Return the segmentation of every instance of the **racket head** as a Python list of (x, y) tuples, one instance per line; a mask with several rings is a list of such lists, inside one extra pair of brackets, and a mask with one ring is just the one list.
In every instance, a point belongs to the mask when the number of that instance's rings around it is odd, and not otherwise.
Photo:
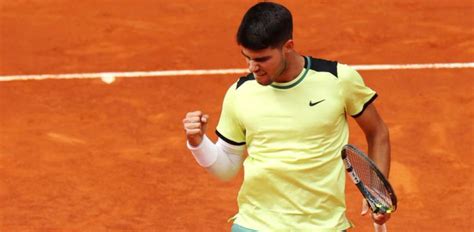
[(389, 182), (373, 161), (362, 151), (353, 145), (348, 144), (343, 147), (341, 152), (341, 156), (344, 162), (347, 171), (353, 181), (369, 204), (372, 211), (376, 213), (393, 213), (397, 208), (397, 197), (392, 187)]

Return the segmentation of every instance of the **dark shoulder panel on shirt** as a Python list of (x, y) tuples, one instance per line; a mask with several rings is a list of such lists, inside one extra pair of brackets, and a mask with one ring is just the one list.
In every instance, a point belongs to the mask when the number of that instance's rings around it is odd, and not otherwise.
[(337, 70), (337, 66), (338, 62), (337, 61), (333, 61), (315, 58), (312, 58), (311, 56), (311, 65), (310, 69), (320, 72), (328, 72), (335, 76), (337, 79), (338, 75)]
[(255, 78), (253, 74), (254, 73), (250, 73), (246, 76), (240, 77), (237, 83), (236, 88), (237, 89), (246, 82), (248, 81), (255, 80)]

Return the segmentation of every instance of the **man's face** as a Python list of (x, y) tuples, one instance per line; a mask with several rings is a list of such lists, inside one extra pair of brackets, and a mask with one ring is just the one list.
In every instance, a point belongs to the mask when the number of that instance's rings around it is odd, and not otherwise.
[(258, 51), (248, 49), (241, 46), (241, 53), (245, 58), (249, 67), (249, 71), (253, 73), (258, 83), (262, 85), (269, 85), (276, 80), (278, 82), (280, 76), (286, 68), (286, 56), (283, 48), (266, 48)]

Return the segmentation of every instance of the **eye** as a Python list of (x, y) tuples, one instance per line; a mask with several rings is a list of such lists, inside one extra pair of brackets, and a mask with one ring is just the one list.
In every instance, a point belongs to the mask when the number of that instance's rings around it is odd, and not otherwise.
[(257, 58), (253, 60), (260, 63), (262, 63), (270, 59), (270, 57), (260, 57), (262, 58)]

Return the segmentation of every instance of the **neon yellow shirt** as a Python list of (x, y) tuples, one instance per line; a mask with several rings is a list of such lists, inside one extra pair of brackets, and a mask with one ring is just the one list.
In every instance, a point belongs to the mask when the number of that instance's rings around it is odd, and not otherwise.
[(377, 97), (376, 93), (365, 85), (359, 74), (348, 66), (335, 62), (305, 57), (305, 67), (296, 79), (287, 83), (275, 83), (270, 86), (259, 85), (251, 74), (241, 78), (229, 88), (224, 99), (221, 115), (216, 132), (220, 138), (234, 145), (242, 145), (246, 144), (248, 155), (244, 162), (244, 180), (238, 196), (239, 211), (235, 217), (235, 224), (260, 231), (340, 231), (352, 226), (345, 215), (345, 173), (340, 156), (342, 146), (347, 144), (349, 135), (346, 114), (356, 117)]

